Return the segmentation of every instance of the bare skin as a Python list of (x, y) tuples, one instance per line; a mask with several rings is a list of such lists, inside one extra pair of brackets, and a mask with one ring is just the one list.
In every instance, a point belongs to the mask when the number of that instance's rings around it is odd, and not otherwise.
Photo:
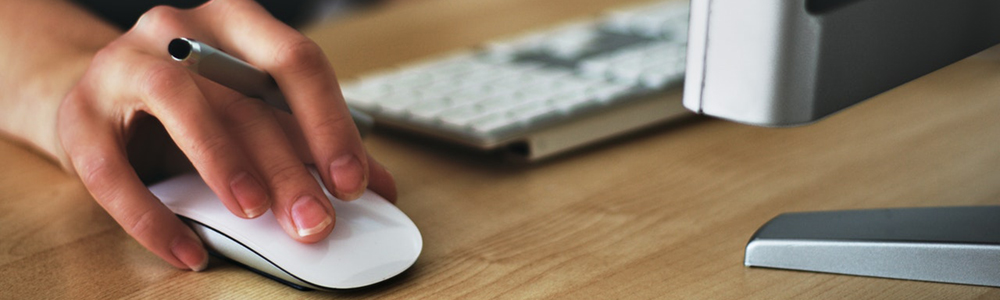
[[(189, 11), (159, 6), (145, 13), (134, 27), (124, 33), (73, 4), (58, 0), (0, 0), (0, 63), (0, 131), (52, 158), (68, 171), (78, 175), (95, 200), (138, 242), (173, 266), (200, 271), (207, 265), (207, 255), (199, 239), (147, 190), (142, 180), (144, 174), (163, 172), (185, 165), (193, 166), (231, 212), (241, 218), (255, 218), (270, 209), (284, 230), (295, 239), (306, 244), (324, 239), (333, 229), (335, 212), (306, 166), (315, 165), (326, 188), (341, 199), (355, 199), (368, 187), (393, 202), (397, 196), (392, 176), (365, 151), (342, 97), (332, 68), (319, 46), (276, 19), (252, 0), (215, 0)], [(171, 39), (184, 36), (211, 44), (272, 74), (286, 95), (294, 117), (200, 77), (169, 60), (165, 47)]]

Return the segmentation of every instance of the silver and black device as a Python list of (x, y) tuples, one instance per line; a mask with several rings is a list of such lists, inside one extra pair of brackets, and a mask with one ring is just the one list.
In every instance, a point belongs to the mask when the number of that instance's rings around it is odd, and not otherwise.
[(764, 0), (752, 1), (730, 0), (691, 0), (684, 100), (685, 107), (696, 112), (742, 123), (767, 126), (789, 126), (807, 124), (983, 50), (1000, 42), (1000, 1), (986, 0)]
[[(808, 124), (883, 92), (1000, 43), (1000, 1), (990, 0), (757, 0), (691, 0), (684, 106), (696, 112), (742, 123), (764, 126), (791, 126)], [(912, 209), (906, 208), (872, 210), (783, 214), (761, 227), (746, 246), (745, 265), (752, 266), (1000, 287), (1000, 207), (945, 207)]]

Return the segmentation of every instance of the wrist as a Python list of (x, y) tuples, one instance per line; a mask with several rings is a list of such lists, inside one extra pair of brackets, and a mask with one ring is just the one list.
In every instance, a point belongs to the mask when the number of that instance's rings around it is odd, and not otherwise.
[(68, 92), (84, 72), (88, 63), (87, 57), (82, 55), (74, 58), (64, 57), (43, 67), (35, 66), (28, 72), (16, 72), (23, 80), (7, 81), (4, 90), (11, 91), (4, 96), (3, 101), (5, 105), (0, 124), (0, 131), (4, 131), (8, 138), (27, 146), (60, 164), (64, 168), (68, 166), (68, 161), (60, 143), (56, 125), (59, 107)]
[(0, 46), (0, 69), (5, 71), (0, 77), (0, 129), (5, 137), (30, 147), (67, 168), (69, 164), (59, 138), (56, 124), (59, 107), (66, 95), (80, 79), (96, 52), (119, 35), (119, 31), (74, 5), (60, 1), (26, 1), (22, 2), (5, 2), (0, 7), (0, 30), (0, 36), (10, 43)]

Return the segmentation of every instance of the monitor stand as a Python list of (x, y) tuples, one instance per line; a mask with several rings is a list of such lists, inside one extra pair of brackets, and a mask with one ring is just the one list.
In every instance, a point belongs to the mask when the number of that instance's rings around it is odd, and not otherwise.
[(945, 207), (790, 213), (779, 215), (758, 229), (746, 247), (745, 265), (748, 266), (903, 279), (1000, 287), (1000, 206), (979, 207)]

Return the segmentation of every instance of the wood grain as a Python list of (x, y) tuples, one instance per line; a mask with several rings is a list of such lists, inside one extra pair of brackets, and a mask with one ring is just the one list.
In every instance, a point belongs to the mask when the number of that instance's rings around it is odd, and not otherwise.
[[(616, 299), (620, 298), (803, 299), (886, 298), (923, 299), (992, 299), (1000, 297), (1000, 290), (992, 288), (749, 268), (742, 266), (743, 246), (758, 226), (781, 212), (888, 207), (998, 204), (1000, 190), (1000, 51), (997, 47), (912, 82), (808, 127), (781, 129), (758, 128), (698, 117), (640, 132), (537, 164), (509, 164), (496, 157), (420, 138), (380, 131), (366, 140), (367, 148), (391, 169), (399, 182), (400, 206), (422, 230), (426, 247), (417, 264), (403, 275), (371, 288), (330, 293), (296, 291), (224, 262), (214, 261), (206, 273), (176, 271), (129, 238), (92, 200), (80, 184), (47, 161), (7, 140), (0, 143), (0, 298), (382, 298), (397, 299), (498, 298)], [(376, 9), (349, 19), (310, 28), (307, 32), (321, 44), (342, 76), (350, 77), (540, 26), (583, 17), (626, 2), (609, 0), (545, 1), (513, 0), (426, 0)]]

